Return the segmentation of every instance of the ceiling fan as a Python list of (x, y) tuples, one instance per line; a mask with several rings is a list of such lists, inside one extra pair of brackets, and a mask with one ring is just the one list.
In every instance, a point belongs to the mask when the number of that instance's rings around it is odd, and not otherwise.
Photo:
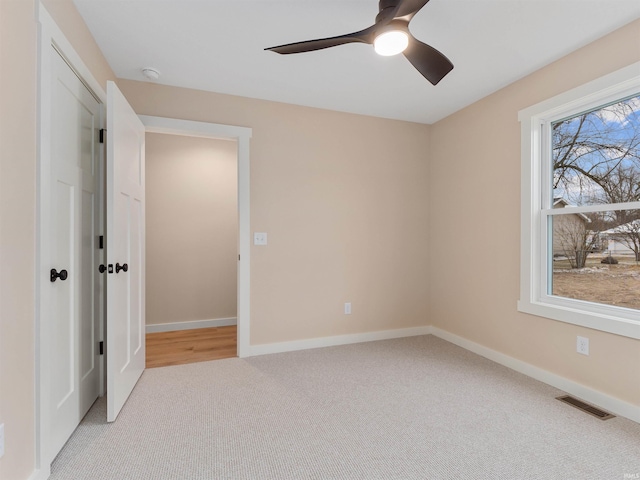
[(264, 49), (282, 54), (292, 54), (318, 50), (350, 43), (360, 43), (373, 44), (377, 54), (388, 56), (403, 53), (412, 65), (430, 82), (435, 85), (453, 69), (453, 65), (447, 57), (432, 47), (414, 38), (409, 31), (408, 27), (411, 20), (416, 14), (430, 0), (379, 0), (379, 12), (373, 25), (363, 30), (339, 36), (305, 41), (272, 47)]

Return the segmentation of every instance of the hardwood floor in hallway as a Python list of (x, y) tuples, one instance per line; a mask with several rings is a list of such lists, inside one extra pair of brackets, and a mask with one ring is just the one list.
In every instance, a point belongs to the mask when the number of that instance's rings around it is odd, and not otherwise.
[(232, 326), (153, 333), (146, 334), (146, 368), (150, 368), (199, 362), (235, 357), (237, 356), (237, 326)]

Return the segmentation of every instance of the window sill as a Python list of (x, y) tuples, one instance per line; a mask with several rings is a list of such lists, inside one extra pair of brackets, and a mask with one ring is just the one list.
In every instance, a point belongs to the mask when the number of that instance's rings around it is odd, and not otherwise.
[(635, 321), (610, 315), (596, 313), (566, 306), (552, 305), (545, 303), (519, 300), (517, 307), (520, 312), (563, 322), (588, 328), (635, 339), (640, 339), (640, 321)]

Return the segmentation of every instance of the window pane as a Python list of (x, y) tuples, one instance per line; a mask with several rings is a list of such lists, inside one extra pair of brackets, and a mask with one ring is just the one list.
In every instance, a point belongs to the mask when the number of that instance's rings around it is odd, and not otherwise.
[(619, 102), (552, 123), (552, 164), (554, 204), (560, 198), (569, 204), (579, 206), (640, 201), (640, 95)]
[(553, 254), (551, 284), (547, 292), (556, 296), (630, 308), (640, 309), (640, 210), (626, 210), (581, 214), (553, 215), (549, 221), (551, 246), (549, 250)]

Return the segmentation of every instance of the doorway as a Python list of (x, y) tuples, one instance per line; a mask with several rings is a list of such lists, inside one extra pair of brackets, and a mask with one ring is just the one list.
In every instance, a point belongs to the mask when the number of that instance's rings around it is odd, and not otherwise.
[(146, 158), (146, 300), (147, 368), (197, 362), (236, 356), (238, 236), (238, 162), (237, 143), (236, 139), (220, 139), (156, 133), (146, 133), (145, 144)]
[[(236, 293), (237, 357), (243, 357), (249, 355), (250, 285), (250, 231), (249, 208), (249, 174), (250, 170), (249, 153), (249, 144), (252, 132), (250, 128), (158, 117), (139, 115), (145, 127), (147, 135), (154, 134), (164, 134), (168, 136), (190, 137), (192, 141), (186, 142), (198, 144), (197, 140), (215, 140), (218, 146), (225, 144), (228, 152), (233, 145), (235, 147), (236, 183), (235, 193), (236, 197), (236, 252), (233, 260), (236, 266)], [(222, 326), (233, 323), (233, 318), (224, 316), (217, 319), (206, 319), (214, 322), (200, 324), (196, 321), (188, 325), (192, 321), (188, 318), (184, 323), (193, 328), (218, 324)]]

